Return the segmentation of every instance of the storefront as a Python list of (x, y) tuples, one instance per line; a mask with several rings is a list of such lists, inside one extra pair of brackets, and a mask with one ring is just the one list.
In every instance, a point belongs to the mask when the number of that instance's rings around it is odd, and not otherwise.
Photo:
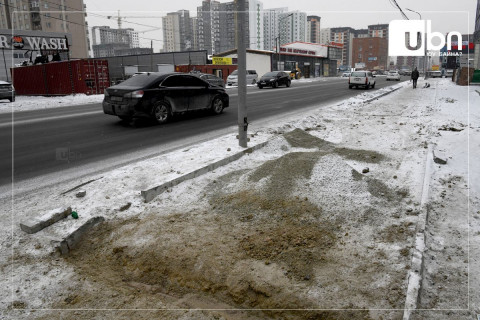
[(290, 71), (297, 70), (301, 72), (303, 77), (310, 78), (324, 76), (337, 76), (337, 59), (332, 59), (338, 56), (335, 50), (337, 49), (342, 50), (337, 46), (325, 45), (301, 42), (295, 42), (281, 46), (279, 52), (273, 54), (272, 69), (275, 70), (283, 70)]
[(2, 52), (0, 67), (0, 80), (11, 81), (10, 68), (21, 65), (29, 65), (43, 63), (47, 63), (51, 61), (57, 61), (68, 60), (69, 56), (69, 45), (71, 42), (71, 35), (68, 33), (58, 33), (34, 31), (0, 29), (0, 48)]

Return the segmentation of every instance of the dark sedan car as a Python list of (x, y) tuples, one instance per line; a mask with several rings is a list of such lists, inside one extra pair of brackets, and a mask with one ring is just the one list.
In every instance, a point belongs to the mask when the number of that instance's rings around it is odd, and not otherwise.
[(133, 77), (117, 85), (110, 87), (105, 90), (105, 96), (103, 102), (103, 109), (105, 114), (114, 115), (119, 117), (123, 120), (131, 120), (132, 118), (147, 117), (154, 118), (158, 123), (162, 124), (168, 122), (174, 114), (196, 110), (209, 109), (215, 114), (221, 114), (223, 109), (229, 106), (229, 97), (223, 88), (209, 84), (209, 83), (193, 75), (186, 73), (149, 73)]
[(193, 73), (193, 75), (195, 75), (213, 85), (219, 86), (221, 87), (225, 87), (225, 83), (223, 79), (216, 76), (212, 74), (197, 73)]
[(275, 88), (279, 86), (280, 85), (285, 85), (286, 87), (290, 87), (291, 83), (291, 81), (290, 77), (286, 72), (280, 71), (275, 71), (273, 72), (269, 72), (263, 75), (257, 83), (258, 88), (262, 89), (264, 87), (269, 86), (273, 88)]

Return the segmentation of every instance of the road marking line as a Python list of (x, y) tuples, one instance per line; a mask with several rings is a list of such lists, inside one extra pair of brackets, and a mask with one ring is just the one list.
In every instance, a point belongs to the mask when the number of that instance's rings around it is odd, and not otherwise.
[(11, 127), (13, 123), (13, 125), (19, 125), (37, 123), (45, 121), (52, 120), (71, 118), (84, 115), (89, 115), (103, 113), (103, 111), (89, 111), (91, 112), (77, 113), (68, 115), (56, 116), (47, 117), (34, 119), (25, 120), (21, 120), (10, 122), (0, 124), (0, 128), (7, 127)]

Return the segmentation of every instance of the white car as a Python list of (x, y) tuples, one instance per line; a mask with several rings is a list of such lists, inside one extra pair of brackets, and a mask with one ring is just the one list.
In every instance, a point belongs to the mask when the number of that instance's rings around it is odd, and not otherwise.
[[(247, 85), (250, 84), (256, 84), (258, 79), (258, 75), (256, 71), (254, 70), (247, 70), (246, 81)], [(227, 85), (230, 86), (234, 85), (238, 85), (238, 70), (234, 70), (227, 78)]]
[(393, 80), (400, 81), (400, 74), (397, 72), (388, 72), (386, 79), (388, 81)]
[(349, 72), (344, 72), (342, 75), (342, 77), (350, 77), (351, 73)]
[(367, 89), (376, 87), (375, 86), (375, 76), (369, 71), (355, 71), (350, 74), (349, 81), (348, 80), (349, 85), (349, 89), (351, 89), (354, 87), (363, 87)]

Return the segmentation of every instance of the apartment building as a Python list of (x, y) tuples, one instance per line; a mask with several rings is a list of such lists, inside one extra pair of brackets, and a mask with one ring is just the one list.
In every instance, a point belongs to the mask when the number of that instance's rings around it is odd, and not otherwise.
[(332, 42), (331, 39), (331, 29), (329, 28), (324, 28), (320, 29), (320, 44), (328, 44)]
[(352, 59), (351, 66), (354, 67), (356, 63), (364, 63), (367, 70), (388, 70), (388, 48), (387, 44), (388, 42), (386, 38), (376, 37), (360, 37), (353, 39), (352, 54)]
[(307, 25), (306, 42), (311, 43), (316, 43), (320, 44), (321, 42), (320, 36), (321, 36), (320, 32), (321, 28), (320, 27), (321, 17), (317, 16), (307, 16)]
[(2, 5), (0, 5), (0, 29), (20, 30), (33, 31), (54, 32), (66, 34), (67, 33), (71, 35), (71, 43), (69, 43), (69, 54), (71, 58), (87, 58), (89, 45), (88, 40), (88, 27), (85, 20), (86, 14), (86, 7), (82, 0), (50, 0), (46, 1), (40, 0), (4, 0)]
[(264, 40), (264, 50), (273, 50), (277, 47), (278, 43), (277, 39), (279, 35), (279, 30), (278, 28), (280, 15), (288, 11), (288, 8), (284, 7), (280, 8), (265, 9), (263, 14)]
[(306, 42), (307, 21), (306, 17), (307, 17), (306, 13), (298, 11), (294, 11), (292, 12), (287, 12), (279, 14), (278, 24), (279, 24), (278, 28), (280, 31), (280, 43), (281, 45), (298, 41), (302, 42)]
[(131, 28), (119, 29), (111, 28), (108, 26), (94, 26), (92, 29), (92, 49), (94, 57), (103, 57), (117, 55), (116, 50), (120, 50), (127, 53), (129, 48), (132, 55), (139, 51), (133, 49), (139, 48), (139, 41), (138, 32)]
[(335, 28), (330, 28), (331, 33), (330, 37), (332, 42), (339, 43), (343, 45), (342, 54), (341, 65), (347, 66), (351, 66), (352, 56), (352, 50), (353, 40), (355, 36), (355, 29), (348, 27), (337, 27)]
[(180, 11), (168, 13), (165, 17), (162, 18), (163, 34), (163, 51), (166, 52), (185, 51), (192, 50), (194, 46), (193, 23), (188, 10), (178, 10)]
[(198, 38), (198, 45), (200, 50), (207, 50), (208, 54), (214, 54), (221, 51), (220, 44), (220, 36), (221, 32), (220, 25), (220, 17), (221, 5), (219, 1), (204, 0), (202, 2), (202, 6), (197, 7), (197, 16), (198, 22), (197, 26)]

